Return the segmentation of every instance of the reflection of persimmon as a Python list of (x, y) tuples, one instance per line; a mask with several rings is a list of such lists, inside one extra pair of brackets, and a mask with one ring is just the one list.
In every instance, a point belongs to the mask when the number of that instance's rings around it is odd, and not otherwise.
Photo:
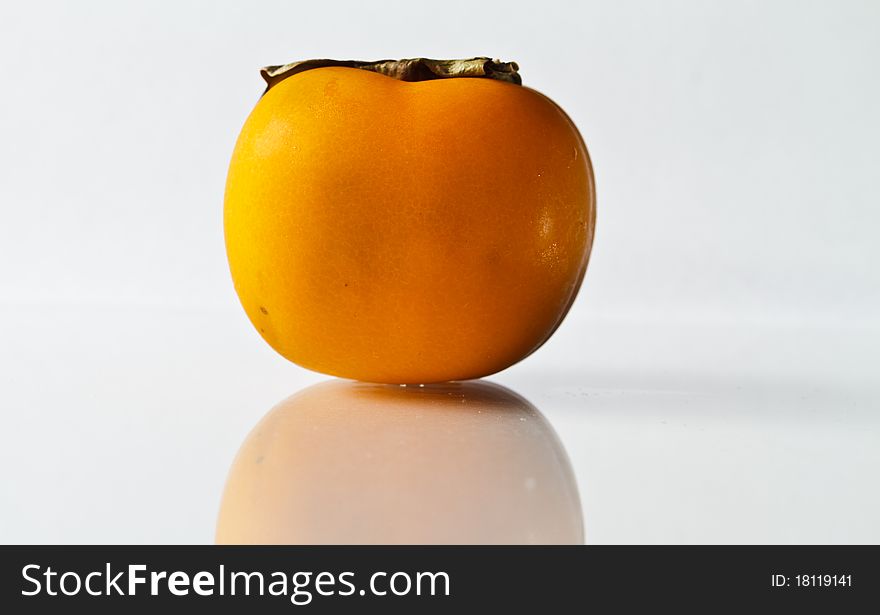
[(426, 544), (431, 543), (583, 543), (583, 521), (575, 478), (565, 452), (551, 426), (529, 402), (505, 388), (480, 381), (411, 387), (389, 386), (336, 380), (309, 387), (275, 406), (245, 439), (228, 474), (216, 530), (216, 542), (245, 544), (362, 543)]
[(274, 84), (258, 103), (241, 132), (229, 170), (225, 202), (225, 232), (229, 262), (236, 289), (247, 315), (269, 344), (287, 358), (307, 368), (334, 375), (377, 382), (418, 383), (480, 377), (508, 367), (533, 352), (554, 332), (574, 300), (586, 267), (593, 237), (595, 209), (592, 169), (583, 140), (566, 114), (544, 95), (522, 86), (487, 78), (457, 78), (407, 82), (358, 68), (322, 67), (302, 72)]

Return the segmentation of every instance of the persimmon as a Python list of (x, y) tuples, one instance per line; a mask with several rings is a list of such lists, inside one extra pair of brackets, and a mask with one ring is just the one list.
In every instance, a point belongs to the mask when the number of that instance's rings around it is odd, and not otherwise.
[(458, 61), (416, 60), (374, 63), (314, 61), (263, 70), (269, 86), (247, 119), (234, 150), (227, 178), (224, 219), (227, 253), (235, 289), (252, 324), (277, 352), (301, 366), (330, 375), (383, 383), (423, 383), (476, 378), (502, 370), (537, 350), (560, 324), (576, 296), (586, 268), (594, 234), (595, 196), (593, 173), (585, 143), (570, 118), (544, 94), (520, 85), (516, 65), (478, 59)]

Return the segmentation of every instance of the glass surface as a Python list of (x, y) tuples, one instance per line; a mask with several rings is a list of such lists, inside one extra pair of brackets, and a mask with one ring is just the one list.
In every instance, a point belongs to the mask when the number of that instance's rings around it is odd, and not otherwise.
[(280, 358), (258, 337), (232, 302), (228, 309), (58, 304), (5, 306), (0, 321), (4, 429), (0, 433), (0, 542), (210, 543), (214, 541), (222, 497), (237, 454), (238, 505), (230, 499), (226, 540), (357, 542), (815, 543), (880, 541), (877, 471), (880, 466), (876, 331), (845, 326), (665, 324), (589, 318), (582, 312), (566, 321), (551, 341), (526, 361), (487, 380), (504, 386), (467, 384), (396, 388), (337, 381), (301, 369)]

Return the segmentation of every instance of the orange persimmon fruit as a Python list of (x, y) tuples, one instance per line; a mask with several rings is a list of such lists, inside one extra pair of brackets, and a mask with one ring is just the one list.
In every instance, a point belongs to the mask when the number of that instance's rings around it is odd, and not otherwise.
[(406, 80), (362, 67), (318, 64), (272, 82), (245, 123), (234, 150), (227, 178), (224, 213), (225, 239), (234, 286), (247, 315), (262, 337), (280, 354), (303, 367), (335, 376), (384, 383), (424, 383), (477, 378), (502, 370), (532, 353), (551, 336), (569, 309), (580, 287), (593, 241), (595, 221), (594, 179), (587, 149), (575, 125), (559, 106), (537, 91), (490, 75)]

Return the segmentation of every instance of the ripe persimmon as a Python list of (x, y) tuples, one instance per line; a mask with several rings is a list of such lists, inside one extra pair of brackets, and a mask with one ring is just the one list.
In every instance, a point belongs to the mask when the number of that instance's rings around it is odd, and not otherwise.
[(228, 258), (235, 288), (248, 317), (266, 341), (283, 356), (304, 367), (336, 376), (385, 383), (421, 383), (477, 378), (502, 370), (532, 353), (550, 337), (572, 305), (586, 268), (594, 234), (595, 196), (592, 168), (584, 141), (568, 116), (546, 96), (518, 84), (515, 66), (476, 60), (443, 63), (425, 60), (380, 63), (314, 62), (265, 70), (269, 86), (244, 125), (233, 154), (226, 187), (224, 223)]

